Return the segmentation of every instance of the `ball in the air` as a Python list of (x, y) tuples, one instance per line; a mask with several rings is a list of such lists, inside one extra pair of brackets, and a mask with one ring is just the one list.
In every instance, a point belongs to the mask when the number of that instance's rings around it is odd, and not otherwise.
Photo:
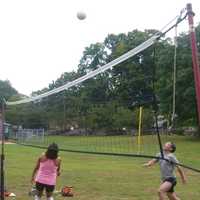
[(84, 20), (86, 18), (86, 14), (84, 12), (80, 11), (78, 12), (77, 13), (77, 18), (80, 20)]

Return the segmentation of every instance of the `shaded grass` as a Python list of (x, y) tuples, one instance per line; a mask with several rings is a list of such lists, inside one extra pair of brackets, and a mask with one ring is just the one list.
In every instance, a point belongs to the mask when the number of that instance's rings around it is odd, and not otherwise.
[[(75, 195), (72, 199), (76, 200), (152, 200), (156, 199), (157, 191), (160, 181), (159, 167), (145, 168), (141, 165), (148, 160), (145, 159), (120, 157), (72, 153), (60, 152), (62, 159), (62, 172), (61, 177), (58, 178), (57, 189), (61, 188), (64, 185), (73, 185)], [(38, 157), (43, 150), (39, 149), (17, 145), (6, 145), (5, 149), (6, 155), (5, 168), (6, 182), (7, 188), (17, 194), (18, 198), (16, 199), (25, 200), (30, 199), (27, 194), (31, 186), (30, 181), (33, 168)], [(200, 161), (199, 157), (200, 149), (200, 141), (184, 137), (170, 137), (177, 145), (177, 157), (182, 161), (187, 162), (191, 165), (196, 167), (200, 166)], [(177, 192), (182, 199), (186, 199), (195, 200), (199, 199), (200, 191), (199, 185), (200, 183), (200, 174), (191, 171), (185, 170), (188, 181), (187, 185), (182, 185), (180, 182), (180, 178), (178, 177), (179, 182), (176, 188)], [(58, 200), (62, 199), (61, 197), (57, 197)]]

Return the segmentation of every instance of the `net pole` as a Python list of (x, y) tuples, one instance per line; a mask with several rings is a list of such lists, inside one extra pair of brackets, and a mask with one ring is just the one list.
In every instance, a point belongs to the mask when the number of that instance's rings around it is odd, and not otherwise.
[(4, 200), (4, 162), (5, 158), (4, 151), (4, 138), (5, 140), (4, 133), (4, 120), (5, 118), (4, 113), (5, 115), (4, 108), (4, 99), (1, 99), (0, 106), (0, 127), (1, 143), (1, 152), (0, 163), (1, 161), (0, 167), (1, 165), (0, 174), (1, 172), (0, 179), (0, 190), (1, 188), (0, 195), (0, 199), (3, 200)]
[(194, 13), (192, 9), (192, 4), (187, 4), (186, 8), (187, 8), (188, 21), (189, 25), (190, 41), (191, 45), (192, 57), (193, 69), (195, 84), (196, 100), (197, 104), (198, 120), (198, 126), (200, 130), (200, 71), (199, 67), (198, 52), (197, 48), (196, 39), (195, 31), (193, 17), (194, 17)]
[(141, 150), (141, 137), (142, 123), (142, 118), (143, 108), (141, 105), (139, 108), (139, 119), (138, 134), (137, 142), (138, 148), (138, 154), (140, 154)]

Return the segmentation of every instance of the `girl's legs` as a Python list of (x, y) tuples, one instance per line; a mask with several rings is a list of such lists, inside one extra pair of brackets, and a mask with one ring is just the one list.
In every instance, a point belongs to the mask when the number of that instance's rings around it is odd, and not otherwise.
[(34, 198), (34, 200), (42, 200), (40, 199), (42, 198), (37, 195), (35, 195)]
[(53, 196), (53, 192), (55, 188), (55, 186), (53, 185), (46, 185), (46, 196), (47, 200), (54, 200)]
[(175, 192), (171, 193), (167, 193), (168, 198), (171, 200), (180, 200), (180, 198), (178, 198)]
[(54, 200), (53, 196), (53, 192), (46, 192), (46, 194), (47, 200)]
[(159, 190), (158, 188), (158, 192), (159, 200), (164, 200), (164, 195), (171, 189), (172, 185), (172, 183), (167, 181), (166, 181), (161, 184)]
[(37, 191), (35, 197), (34, 195), (34, 200), (41, 200), (42, 194), (43, 194), (44, 186), (40, 183), (36, 182), (36, 189)]
[(34, 200), (41, 200), (41, 198), (43, 191), (38, 191), (37, 189), (37, 193), (34, 197)]

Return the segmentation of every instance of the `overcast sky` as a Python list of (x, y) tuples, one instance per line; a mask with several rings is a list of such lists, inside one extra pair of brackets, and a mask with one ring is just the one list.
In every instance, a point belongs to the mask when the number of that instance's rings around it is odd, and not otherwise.
[[(97, 42), (103, 42), (106, 36), (111, 33), (117, 34), (120, 33), (126, 33), (135, 29), (143, 30), (150, 28), (159, 30), (178, 14), (185, 7), (187, 3), (192, 3), (195, 14), (195, 26), (200, 20), (200, 0), (194, 0), (189, 1), (181, 0), (122, 0), (29, 0), (0, 0), (0, 80), (9, 80), (14, 88), (19, 92), (28, 95), (33, 91), (39, 90), (45, 87), (54, 80), (55, 80), (64, 72), (69, 72), (76, 69), (85, 47)], [(76, 18), (76, 14), (79, 10), (84, 11), (88, 16), (85, 20), (81, 21)], [(188, 32), (188, 22), (186, 21), (180, 25), (179, 32)]]

